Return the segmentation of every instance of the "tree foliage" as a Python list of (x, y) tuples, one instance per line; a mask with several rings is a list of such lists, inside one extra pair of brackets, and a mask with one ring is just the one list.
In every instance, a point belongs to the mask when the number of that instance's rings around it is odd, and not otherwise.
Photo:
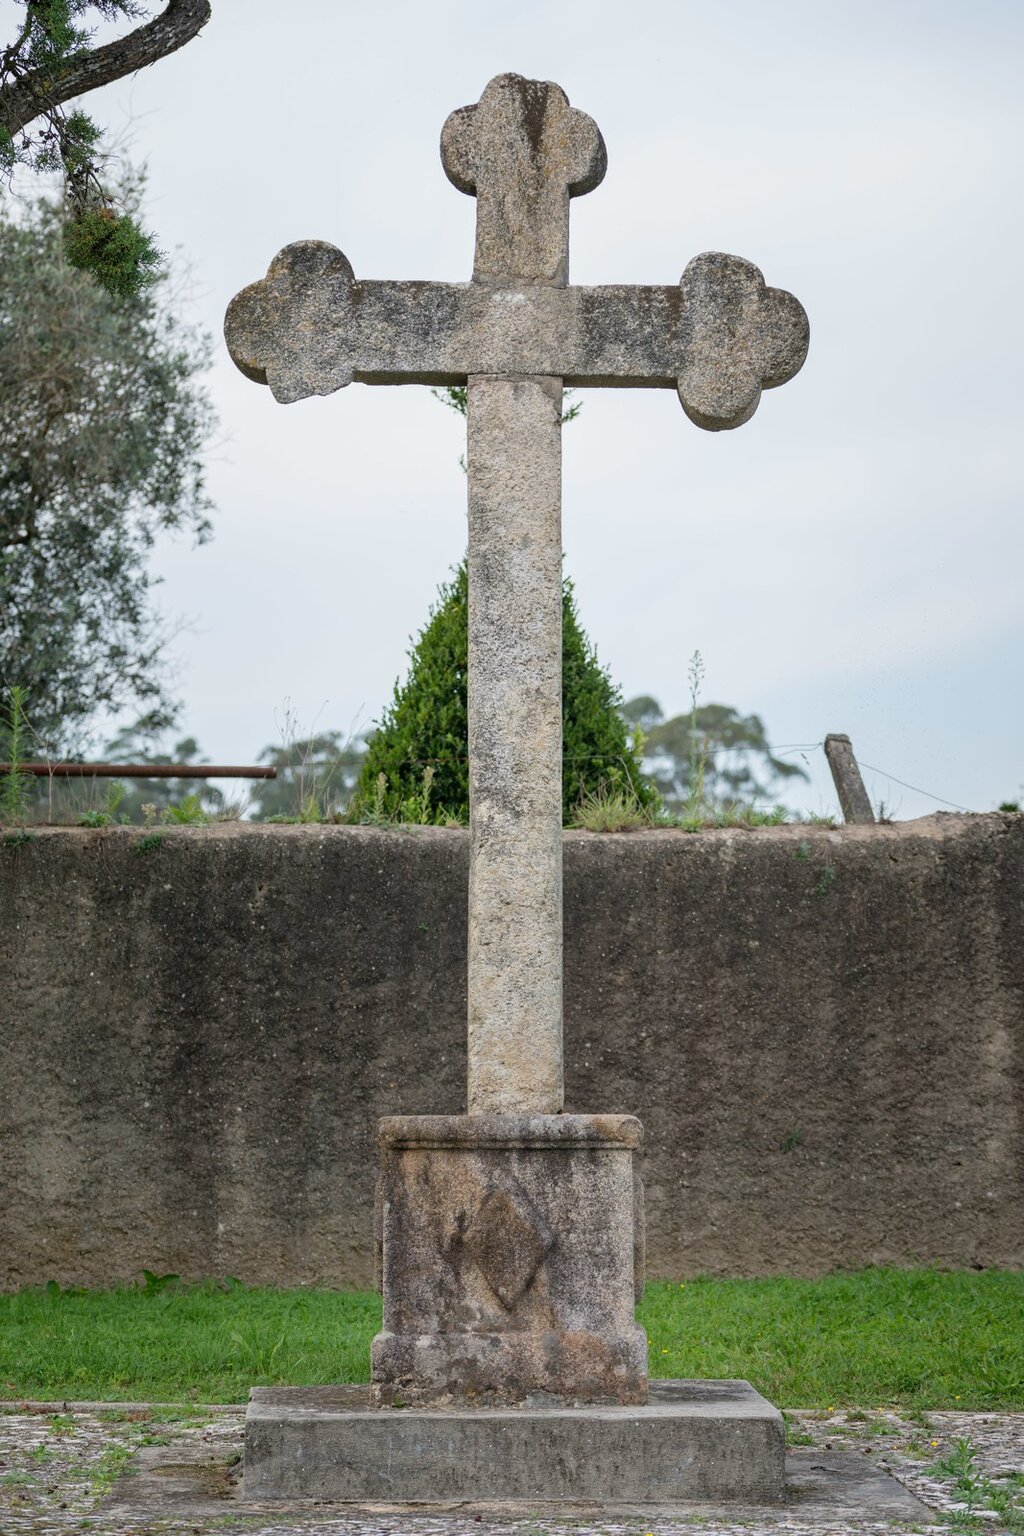
[(139, 0), (19, 0), (23, 15), (13, 41), (0, 52), (0, 175), (10, 176), (17, 164), (39, 173), (61, 172), (64, 177), (66, 254), (71, 265), (92, 273), (113, 297), (133, 296), (156, 279), (161, 259), (153, 240), (104, 180), (101, 129), (82, 109), (64, 110), (70, 100), (155, 62), (193, 38), (211, 16), (210, 0), (169, 0), (161, 14), (107, 45), (92, 47), (96, 21), (137, 20), (151, 9)]
[(621, 710), (624, 719), (643, 733), (643, 760), (669, 810), (677, 810), (692, 805), (695, 796), (707, 808), (725, 808), (773, 801), (783, 783), (796, 779), (807, 781), (810, 776), (800, 765), (773, 755), (762, 719), (757, 714), (743, 715), (729, 705), (693, 703), (691, 710), (666, 720), (657, 699), (641, 695), (624, 703)]
[(69, 266), (63, 251), (60, 211), (39, 202), (17, 221), (9, 208), (0, 215), (0, 692), (16, 683), (25, 689), (32, 726), (53, 751), (68, 746), (95, 712), (136, 705), (169, 719), (170, 707), (159, 657), (165, 634), (153, 611), (147, 556), (159, 530), (186, 530), (202, 541), (209, 532), (200, 453), (212, 427), (212, 410), (196, 376), (208, 365), (208, 340), (176, 317), (162, 301), (162, 285), (116, 303), (92, 277)]
[(158, 278), (162, 258), (150, 238), (131, 216), (118, 214), (108, 207), (86, 208), (64, 226), (64, 250), (68, 265), (91, 274), (113, 298), (129, 298)]
[[(464, 561), (449, 584), (443, 585), (429, 619), (410, 655), (410, 669), (405, 684), (396, 684), (393, 700), (370, 743), (357, 786), (357, 808), (386, 816), (435, 821), (469, 820), (467, 681), (468, 663), (468, 576)], [(571, 583), (563, 584), (563, 811), (567, 821), (584, 795), (609, 787), (629, 788), (642, 806), (653, 805), (658, 797), (642, 772), (629, 731), (618, 709), (619, 695), (579, 625)]]

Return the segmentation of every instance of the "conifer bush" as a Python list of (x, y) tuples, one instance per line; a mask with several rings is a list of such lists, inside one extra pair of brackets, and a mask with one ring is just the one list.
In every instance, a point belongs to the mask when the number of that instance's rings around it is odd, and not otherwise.
[[(427, 623), (411, 651), (408, 678), (395, 687), (394, 696), (370, 742), (357, 787), (353, 810), (358, 819), (468, 823), (469, 801), (467, 690), (468, 646), (468, 579), (465, 561), (440, 591)], [(640, 768), (640, 745), (619, 713), (620, 695), (579, 625), (571, 581), (563, 583), (563, 818), (568, 823), (584, 797), (613, 789), (633, 797), (640, 807), (654, 811), (659, 804), (657, 792)]]

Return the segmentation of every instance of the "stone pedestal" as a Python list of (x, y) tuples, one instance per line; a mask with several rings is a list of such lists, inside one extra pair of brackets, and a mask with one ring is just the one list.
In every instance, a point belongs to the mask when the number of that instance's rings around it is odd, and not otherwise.
[(488, 1501), (668, 1505), (696, 1501), (778, 1504), (786, 1496), (782, 1416), (745, 1381), (647, 1383), (645, 1334), (635, 1321), (634, 1304), (643, 1276), (643, 1215), (633, 1158), (642, 1138), (640, 1123), (630, 1116), (490, 1114), (388, 1118), (381, 1122), (377, 1236), (384, 1306), (383, 1329), (373, 1342), (371, 1387), (253, 1388), (246, 1417), (244, 1489), (247, 1500), (310, 1499), (366, 1504), (433, 1505)]
[(490, 1115), (393, 1117), (380, 1122), (381, 1169), (378, 1196), (378, 1235), (384, 1327), (372, 1343), (372, 1404), (506, 1406), (645, 1403), (648, 1397), (646, 1336), (634, 1319), (635, 1298), (643, 1280), (643, 1217), (633, 1155), (643, 1138), (639, 1122), (628, 1115)]
[(700, 1502), (778, 1505), (785, 1499), (785, 1449), (782, 1416), (745, 1381), (665, 1382), (651, 1382), (649, 1402), (641, 1406), (553, 1408), (373, 1408), (366, 1387), (254, 1388), (246, 1414), (244, 1496), (250, 1500), (307, 1499), (369, 1504), (428, 1505), (523, 1503), (529, 1508), (548, 1503), (661, 1506)]

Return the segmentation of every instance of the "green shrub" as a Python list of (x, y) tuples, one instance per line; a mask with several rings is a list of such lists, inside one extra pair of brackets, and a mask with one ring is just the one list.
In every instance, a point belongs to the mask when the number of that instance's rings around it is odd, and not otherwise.
[[(467, 697), (468, 637), (468, 579), (465, 561), (443, 587), (411, 655), (406, 683), (396, 686), (393, 699), (371, 741), (358, 782), (353, 808), (356, 818), (399, 821), (468, 822), (469, 800)], [(563, 593), (563, 815), (568, 823), (585, 797), (614, 789), (628, 792), (642, 809), (656, 809), (658, 794), (640, 769), (640, 748), (618, 711), (620, 696), (579, 625), (571, 582), (564, 582)], [(424, 771), (433, 769), (424, 794)]]

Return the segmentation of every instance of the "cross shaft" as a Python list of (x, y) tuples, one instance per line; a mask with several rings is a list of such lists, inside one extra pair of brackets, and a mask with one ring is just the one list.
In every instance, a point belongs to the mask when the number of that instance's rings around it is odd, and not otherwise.
[(468, 383), (469, 577), (469, 739), (471, 848), (468, 940), (468, 1106), (470, 1113), (527, 1111), (557, 1113), (563, 1106), (562, 1006), (561, 413), (562, 389), (558, 378), (472, 376)]

